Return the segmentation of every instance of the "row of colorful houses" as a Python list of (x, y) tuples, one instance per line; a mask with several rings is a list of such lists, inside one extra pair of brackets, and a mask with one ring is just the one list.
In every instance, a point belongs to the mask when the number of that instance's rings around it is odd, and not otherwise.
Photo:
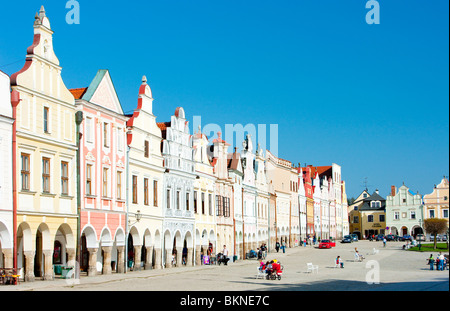
[(0, 71), (0, 251), (0, 267), (13, 267), (19, 269), (24, 280), (53, 279), (57, 266), (78, 266), (87, 275), (123, 273), (129, 270), (158, 269), (201, 264), (202, 255), (221, 253), (225, 246), (231, 259), (245, 259), (248, 252), (266, 243), (271, 252), (277, 241), (288, 247), (298, 246), (308, 236), (340, 238), (349, 232), (346, 193), (340, 165), (298, 167), (257, 146), (250, 135), (246, 136), (241, 151), (228, 152), (230, 145), (222, 139), (221, 133), (212, 141), (199, 129), (191, 134), (187, 116), (183, 107), (178, 107), (167, 122), (157, 122), (153, 110), (153, 95), (145, 76), (137, 87), (137, 105), (132, 114), (125, 114), (108, 70), (98, 70), (89, 86), (72, 89), (66, 87), (61, 76), (62, 68), (53, 48), (53, 32), (43, 6), (35, 18), (33, 44), (28, 48), (24, 67), (10, 77)]
[(432, 192), (428, 194), (424, 195), (412, 191), (404, 184), (398, 188), (393, 185), (389, 194), (385, 198), (380, 195), (378, 190), (371, 194), (366, 189), (349, 205), (350, 232), (359, 236), (359, 238), (368, 238), (371, 236), (381, 234), (392, 234), (400, 236), (405, 236), (409, 235), (415, 238), (419, 234), (424, 234), (429, 240), (429, 236), (424, 227), (424, 219), (437, 218), (446, 219), (448, 229), (449, 213), (449, 183), (448, 178), (444, 176), (438, 185), (434, 185)]

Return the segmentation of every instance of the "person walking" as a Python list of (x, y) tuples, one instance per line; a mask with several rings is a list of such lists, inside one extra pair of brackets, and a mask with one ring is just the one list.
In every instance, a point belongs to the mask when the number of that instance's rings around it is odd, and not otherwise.
[(285, 247), (286, 249), (285, 243), (283, 240), (282, 243), (281, 247), (283, 251), (284, 254), (285, 252)]
[(386, 247), (386, 243), (387, 241), (385, 237), (383, 237), (383, 247)]
[(430, 254), (430, 257), (428, 259), (428, 263), (430, 266), (430, 270), (434, 270), (434, 265), (435, 261), (432, 254)]
[(280, 243), (277, 241), (275, 245), (275, 248), (278, 254), (280, 247)]
[(444, 255), (440, 252), (438, 257), (439, 261), (438, 269), (439, 271), (443, 271), (444, 269), (444, 263), (445, 259)]
[[(228, 248), (227, 250), (226, 245), (224, 245), (224, 247), (222, 251), (222, 253), (225, 258), (226, 259), (228, 259)], [(225, 259), (224, 265), (227, 265), (228, 260), (226, 260)]]

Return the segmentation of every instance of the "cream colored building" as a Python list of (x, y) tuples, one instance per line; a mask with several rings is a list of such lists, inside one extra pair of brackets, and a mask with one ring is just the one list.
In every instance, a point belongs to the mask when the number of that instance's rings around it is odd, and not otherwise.
[(161, 143), (162, 137), (161, 130), (156, 122), (156, 117), (153, 113), (153, 103), (152, 90), (147, 83), (147, 79), (144, 75), (139, 89), (137, 106), (127, 123), (128, 132), (127, 139), (128, 150), (127, 154), (128, 162), (126, 166), (128, 190), (126, 195), (128, 220), (126, 224), (126, 240), (127, 250), (126, 250), (128, 266), (134, 266), (134, 270), (154, 268), (158, 269), (162, 268), (162, 245), (163, 211), (163, 178), (164, 174), (163, 159), (161, 152)]
[(17, 211), (17, 240), (18, 268), (24, 268), (25, 281), (32, 281), (36, 278), (53, 279), (53, 264), (74, 265), (77, 229), (76, 180), (76, 147), (75, 106), (74, 97), (66, 87), (61, 76), (62, 68), (53, 48), (53, 32), (43, 6), (34, 20), (34, 41), (27, 51), (26, 61), (23, 69), (11, 76), (11, 88), (20, 98), (17, 108), (17, 147), (16, 152), (18, 200)]
[(424, 208), (424, 219), (431, 218), (442, 218), (447, 220), (447, 226), (448, 228), (449, 216), (449, 181), (447, 177), (443, 177), (441, 181), (438, 185), (434, 187), (432, 193), (423, 196)]

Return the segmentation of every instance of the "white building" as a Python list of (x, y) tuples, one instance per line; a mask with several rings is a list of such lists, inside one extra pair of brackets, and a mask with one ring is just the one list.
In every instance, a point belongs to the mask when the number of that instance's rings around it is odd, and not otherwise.
[(163, 206), (165, 206), (163, 228), (164, 236), (163, 240), (165, 256), (163, 258), (166, 269), (175, 265), (178, 267), (182, 265), (182, 256), (183, 248), (187, 248), (188, 252), (187, 264), (191, 265), (193, 260), (195, 223), (194, 207), (198, 198), (194, 198), (194, 185), (197, 175), (195, 171), (195, 163), (193, 160), (193, 141), (185, 115), (184, 109), (179, 106), (171, 117), (171, 121), (166, 123), (158, 123), (162, 131), (162, 152), (165, 170), (163, 192)]
[(12, 126), (13, 122), (12, 115), (10, 84), (9, 76), (0, 71), (0, 172), (0, 202), (2, 202), (0, 210), (0, 267), (13, 268), (13, 220), (12, 175)]

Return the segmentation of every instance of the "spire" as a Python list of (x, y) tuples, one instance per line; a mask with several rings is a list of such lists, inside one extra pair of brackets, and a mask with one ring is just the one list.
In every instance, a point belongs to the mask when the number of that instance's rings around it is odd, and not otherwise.
[(144, 75), (142, 78), (142, 81), (145, 85), (147, 82), (147, 77)]
[(45, 17), (46, 17), (45, 13), (45, 9), (43, 5), (42, 5), (40, 10), (39, 13), (39, 17), (42, 17), (40, 18)]

